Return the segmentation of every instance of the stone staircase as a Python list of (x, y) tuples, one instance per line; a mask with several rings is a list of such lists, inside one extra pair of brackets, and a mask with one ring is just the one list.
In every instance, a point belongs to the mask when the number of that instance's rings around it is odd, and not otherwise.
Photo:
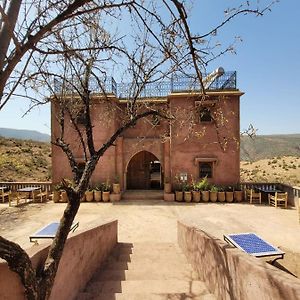
[(163, 190), (126, 190), (122, 195), (122, 200), (162, 200), (164, 199)]
[(195, 273), (178, 246), (172, 243), (152, 243), (135, 243), (134, 244), (122, 243), (117, 244), (110, 256), (102, 268), (96, 272), (84, 290), (78, 296), (77, 300), (180, 300), (189, 299), (198, 300), (198, 299), (209, 300), (216, 299), (215, 296), (209, 293), (204, 283), (196, 279)]

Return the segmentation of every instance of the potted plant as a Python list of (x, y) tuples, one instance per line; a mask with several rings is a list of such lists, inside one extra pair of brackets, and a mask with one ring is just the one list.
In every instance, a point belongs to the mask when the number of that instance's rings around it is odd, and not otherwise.
[(192, 200), (192, 194), (191, 189), (189, 184), (185, 183), (184, 183), (183, 187), (184, 195), (184, 201), (187, 202), (191, 202)]
[(93, 188), (92, 190), (89, 186), (88, 188), (85, 192), (85, 198), (87, 202), (92, 202), (94, 199), (94, 195)]
[(121, 190), (120, 192), (120, 186), (119, 177), (120, 176), (116, 175), (114, 181), (112, 189), (113, 187), (113, 193), (116, 194), (120, 194)]
[(210, 199), (212, 202), (216, 202), (218, 197), (218, 187), (216, 185), (212, 185), (210, 188)]
[(172, 191), (172, 189), (169, 177), (166, 177), (164, 183), (164, 193), (171, 193)]
[(175, 176), (176, 183), (175, 186), (175, 200), (180, 202), (183, 201), (183, 183), (180, 179), (179, 176)]
[(225, 202), (226, 198), (225, 197), (225, 192), (223, 187), (219, 187), (218, 194), (218, 201), (223, 202)]
[(96, 202), (100, 202), (102, 200), (101, 193), (101, 185), (96, 185), (95, 189), (94, 190), (94, 199)]
[(201, 197), (204, 202), (208, 202), (209, 200), (209, 184), (207, 178), (208, 177), (204, 177), (199, 183), (199, 189), (201, 192)]
[(53, 201), (54, 203), (58, 203), (60, 201), (61, 195), (62, 185), (60, 184), (58, 184), (54, 186), (53, 195)]
[(110, 189), (111, 187), (109, 182), (108, 180), (104, 183), (102, 183), (102, 198), (103, 202), (108, 202), (110, 198)]
[(233, 187), (231, 186), (227, 186), (225, 194), (226, 200), (226, 202), (233, 202)]
[(192, 198), (193, 202), (200, 202), (201, 198), (201, 193), (199, 187), (199, 182), (196, 183), (193, 179), (192, 181)]
[(241, 202), (243, 199), (243, 193), (241, 188), (239, 184), (237, 184), (234, 188), (234, 200), (237, 202)]

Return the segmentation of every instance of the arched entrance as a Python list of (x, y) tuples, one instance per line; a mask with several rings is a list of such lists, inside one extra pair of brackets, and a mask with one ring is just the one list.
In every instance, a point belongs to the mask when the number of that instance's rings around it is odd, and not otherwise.
[(151, 153), (147, 151), (141, 151), (134, 155), (131, 159), (128, 165), (127, 172), (127, 189), (160, 189), (162, 185), (161, 184), (161, 180), (162, 176), (161, 171), (161, 165), (159, 161), (156, 156)]

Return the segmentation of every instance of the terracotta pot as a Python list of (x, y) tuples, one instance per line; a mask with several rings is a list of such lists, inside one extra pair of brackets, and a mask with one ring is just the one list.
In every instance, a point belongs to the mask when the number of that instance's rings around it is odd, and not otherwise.
[(121, 199), (121, 193), (113, 193), (111, 194), (110, 195), (110, 201), (113, 202), (120, 201)]
[(62, 191), (61, 194), (61, 199), (63, 203), (67, 203), (69, 199), (68, 198), (67, 192), (66, 191)]
[(94, 199), (96, 202), (100, 202), (102, 197), (101, 196), (101, 191), (94, 191)]
[(185, 191), (184, 194), (184, 201), (187, 202), (191, 202), (192, 200), (192, 192), (188, 191)]
[(60, 200), (60, 191), (53, 191), (53, 198), (52, 198), (54, 203), (58, 203)]
[(108, 202), (110, 199), (110, 192), (108, 191), (103, 191), (102, 194), (102, 198), (103, 202)]
[(192, 191), (192, 196), (193, 194), (192, 201), (195, 202), (200, 202), (201, 196), (201, 195), (200, 191)]
[(86, 197), (84, 193), (82, 197), (80, 200), (80, 202), (85, 202), (86, 201)]
[(93, 191), (86, 191), (85, 193), (85, 197), (87, 202), (92, 202), (94, 199), (94, 195)]
[(181, 191), (175, 191), (175, 200), (180, 202), (183, 201), (183, 192)]
[(210, 201), (215, 202), (217, 201), (218, 192), (214, 192), (210, 191)]
[(226, 202), (233, 202), (233, 192), (228, 191), (230, 192), (225, 192), (226, 196)]
[(241, 202), (243, 199), (243, 192), (241, 191), (234, 191), (234, 200), (237, 202)]
[(201, 194), (202, 199), (204, 202), (208, 202), (209, 200), (209, 191), (202, 191)]
[(120, 194), (120, 184), (118, 183), (114, 183), (113, 186), (113, 193), (116, 194)]
[(225, 192), (223, 190), (222, 192), (218, 192), (218, 201), (223, 202), (225, 202), (225, 198), (226, 200), (225, 196)]
[(167, 193), (171, 193), (172, 191), (171, 183), (165, 183), (164, 186), (164, 192)]

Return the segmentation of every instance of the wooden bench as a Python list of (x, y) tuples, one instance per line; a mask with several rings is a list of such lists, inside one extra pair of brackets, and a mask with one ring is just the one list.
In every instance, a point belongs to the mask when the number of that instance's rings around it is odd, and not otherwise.
[(1, 194), (2, 201), (4, 204), (6, 197), (8, 201), (9, 203), (10, 201), (11, 192), (10, 191), (6, 192), (2, 191)]
[(33, 194), (33, 201), (37, 200), (35, 199), (40, 199), (41, 204), (43, 202), (43, 198), (45, 198), (46, 201), (48, 198), (48, 191), (43, 191), (40, 189), (41, 190), (34, 191)]

